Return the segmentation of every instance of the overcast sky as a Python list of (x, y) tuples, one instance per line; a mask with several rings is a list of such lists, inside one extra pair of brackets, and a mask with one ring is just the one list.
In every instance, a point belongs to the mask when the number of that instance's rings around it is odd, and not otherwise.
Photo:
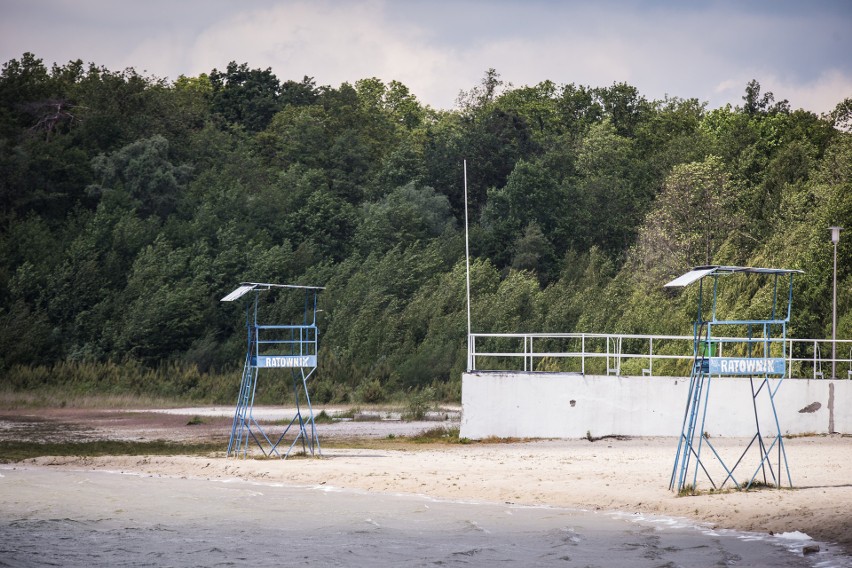
[(665, 95), (704, 100), (710, 108), (741, 103), (746, 83), (755, 78), (778, 99), (789, 99), (791, 106), (823, 114), (852, 94), (852, 0), (587, 1), (517, 0), (0, 0), (0, 59), (4, 63), (30, 51), (49, 65), (80, 59), (117, 71), (131, 66), (141, 73), (169, 79), (225, 69), (230, 60), (273, 71), (281, 81), (313, 76), (318, 84), (335, 86), (367, 77), (402, 81), (422, 103), (438, 108), (453, 108), (459, 92), (477, 85), (488, 68), (494, 67), (504, 81), (520, 87), (547, 81), (605, 87), (621, 81), (636, 86), (647, 99), (662, 99)]

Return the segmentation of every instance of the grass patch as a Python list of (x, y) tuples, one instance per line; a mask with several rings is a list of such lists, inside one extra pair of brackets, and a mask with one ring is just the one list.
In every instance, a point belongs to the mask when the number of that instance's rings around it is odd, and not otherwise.
[(0, 390), (0, 409), (5, 410), (49, 408), (108, 409), (172, 408), (186, 405), (186, 401), (150, 396), (130, 394), (76, 394), (60, 388), (31, 391), (20, 391)]
[(741, 489), (744, 491), (748, 491), (766, 489), (775, 489), (778, 487), (772, 483), (755, 480), (751, 485), (746, 488)]
[(404, 438), (415, 443), (460, 443), (459, 432), (459, 427), (435, 427), (424, 431), (417, 435)]
[(624, 441), (632, 439), (630, 436), (622, 435), (613, 435), (613, 434), (601, 436), (592, 436), (591, 432), (587, 430), (585, 438), (590, 442), (594, 442), (604, 440), (611, 440)]
[(400, 417), (407, 421), (416, 421), (423, 420), (429, 410), (435, 406), (435, 390), (429, 386), (417, 392), (410, 393), (408, 399), (405, 410)]
[(222, 453), (224, 447), (222, 442), (178, 443), (161, 440), (138, 442), (130, 441), (101, 440), (86, 442), (35, 443), (29, 442), (7, 441), (0, 442), (0, 463), (10, 463), (43, 456), (64, 456), (85, 457), (155, 455), (165, 456), (172, 455), (208, 455), (212, 453)]
[(335, 418), (343, 418), (354, 419), (355, 415), (362, 412), (361, 408), (357, 406), (349, 408), (346, 410), (336, 413)]
[(722, 495), (737, 492), (745, 492), (756, 491), (764, 489), (777, 489), (778, 487), (774, 484), (756, 480), (747, 488), (744, 483), (739, 489), (735, 486), (724, 488), (711, 488), (704, 490), (697, 489), (691, 484), (686, 485), (678, 491), (677, 497), (708, 495)]
[(330, 416), (324, 409), (314, 416), (314, 420), (315, 424), (329, 424), (335, 422), (334, 417)]
[(493, 436), (489, 436), (480, 440), (479, 439), (479, 443), (488, 444), (508, 444), (528, 442), (534, 439), (532, 438), (504, 437)]
[(395, 434), (390, 434), (383, 438), (360, 438), (356, 437), (346, 438), (337, 437), (321, 439), (322, 449), (350, 449), (373, 450), (412, 450), (420, 448), (425, 445), (433, 445), (440, 446), (472, 443), (468, 438), (459, 438), (459, 427), (435, 427), (412, 436), (407, 436)]
[[(259, 419), (256, 421), (263, 425), (280, 426), (286, 426), (293, 425), (293, 427), (298, 428), (298, 421), (293, 416), (275, 420), (269, 420)], [(318, 413), (314, 415), (314, 424), (328, 424), (336, 422), (337, 415), (331, 417), (324, 409)], [(302, 420), (306, 425), (310, 425), (310, 415), (306, 412), (302, 412)]]
[(782, 436), (785, 439), (807, 438), (814, 437), (824, 437), (827, 435), (814, 432), (803, 432), (805, 433), (793, 434), (786, 434)]

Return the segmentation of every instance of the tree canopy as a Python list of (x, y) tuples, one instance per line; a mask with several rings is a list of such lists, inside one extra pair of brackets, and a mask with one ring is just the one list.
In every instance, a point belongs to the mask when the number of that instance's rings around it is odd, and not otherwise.
[[(472, 256), (473, 331), (688, 333), (689, 307), (659, 289), (666, 280), (696, 264), (717, 263), (801, 268), (791, 334), (817, 338), (831, 335), (831, 224), (852, 228), (852, 140), (849, 97), (825, 117), (793, 108), (752, 81), (745, 85), (742, 106), (710, 109), (695, 99), (648, 100), (632, 85), (587, 86), (549, 81), (519, 88), (504, 83), (495, 69), (488, 69), (480, 83), (460, 92), (457, 109), (443, 112), (424, 105), (402, 83), (369, 78), (336, 86), (317, 85), (312, 77), (285, 79), (243, 63), (169, 82), (127, 70), (116, 72), (77, 60), (50, 67), (28, 52), (4, 64), (0, 76), (0, 371), (12, 385), (27, 368), (75, 363), (192, 368), (203, 374), (231, 372), (240, 364), (244, 342), (241, 310), (217, 301), (237, 283), (244, 280), (321, 285), (321, 355), (316, 388), (318, 401), (375, 400), (403, 390), (431, 387), (441, 396), (456, 399), (465, 359), (463, 160), (467, 160)], [(852, 337), (852, 247), (843, 238), (838, 253), (838, 337)], [(284, 316), (293, 308), (283, 297), (269, 306)], [(745, 305), (763, 293), (754, 288), (735, 300)], [(165, 391), (185, 392), (196, 379)]]

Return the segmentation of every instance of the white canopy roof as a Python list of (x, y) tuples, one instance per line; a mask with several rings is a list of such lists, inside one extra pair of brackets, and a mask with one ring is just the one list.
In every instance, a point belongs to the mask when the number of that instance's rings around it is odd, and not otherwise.
[(784, 269), (768, 268), (725, 266), (699, 266), (667, 283), (663, 287), (684, 287), (706, 276), (713, 274), (755, 273), (760, 274), (782, 274), (803, 273), (803, 271), (795, 269)]
[(268, 290), (272, 288), (289, 288), (315, 290), (324, 290), (324, 287), (308, 286), (281, 284), (243, 282), (240, 286), (221, 299), (220, 301), (227, 302), (236, 300), (252, 290)]

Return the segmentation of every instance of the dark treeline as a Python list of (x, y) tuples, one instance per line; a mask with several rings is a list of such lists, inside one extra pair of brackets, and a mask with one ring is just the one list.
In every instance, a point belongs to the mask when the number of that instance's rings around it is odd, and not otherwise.
[[(557, 332), (690, 333), (691, 298), (665, 294), (662, 284), (694, 265), (711, 263), (799, 268), (792, 336), (830, 338), (832, 253), (828, 227), (835, 223), (852, 229), (852, 98), (825, 117), (791, 107), (754, 81), (745, 86), (742, 106), (709, 109), (696, 99), (648, 100), (629, 84), (594, 87), (549, 82), (515, 89), (490, 69), (478, 85), (460, 93), (456, 109), (442, 112), (421, 104), (405, 85), (371, 78), (335, 87), (317, 85), (311, 77), (282, 81), (271, 72), (230, 62), (224, 70), (171, 82), (76, 61), (49, 67), (30, 53), (3, 65), (0, 87), (0, 365), (6, 388), (30, 388), (54, 381), (119, 390), (210, 400), (229, 400), (235, 395), (245, 344), (242, 307), (218, 302), (242, 280), (327, 286), (320, 298), (321, 362), (313, 387), (317, 401), (375, 401), (428, 386), (437, 398), (457, 399), (465, 357), (464, 199), (463, 160), (467, 159), (471, 229), (473, 328), (480, 332)], [(841, 241), (838, 262), (838, 337), (852, 336), (852, 248)], [(728, 298), (733, 307), (758, 312), (769, 299), (768, 288), (755, 281)], [(270, 294), (264, 309), (272, 320), (299, 319), (302, 299)]]

